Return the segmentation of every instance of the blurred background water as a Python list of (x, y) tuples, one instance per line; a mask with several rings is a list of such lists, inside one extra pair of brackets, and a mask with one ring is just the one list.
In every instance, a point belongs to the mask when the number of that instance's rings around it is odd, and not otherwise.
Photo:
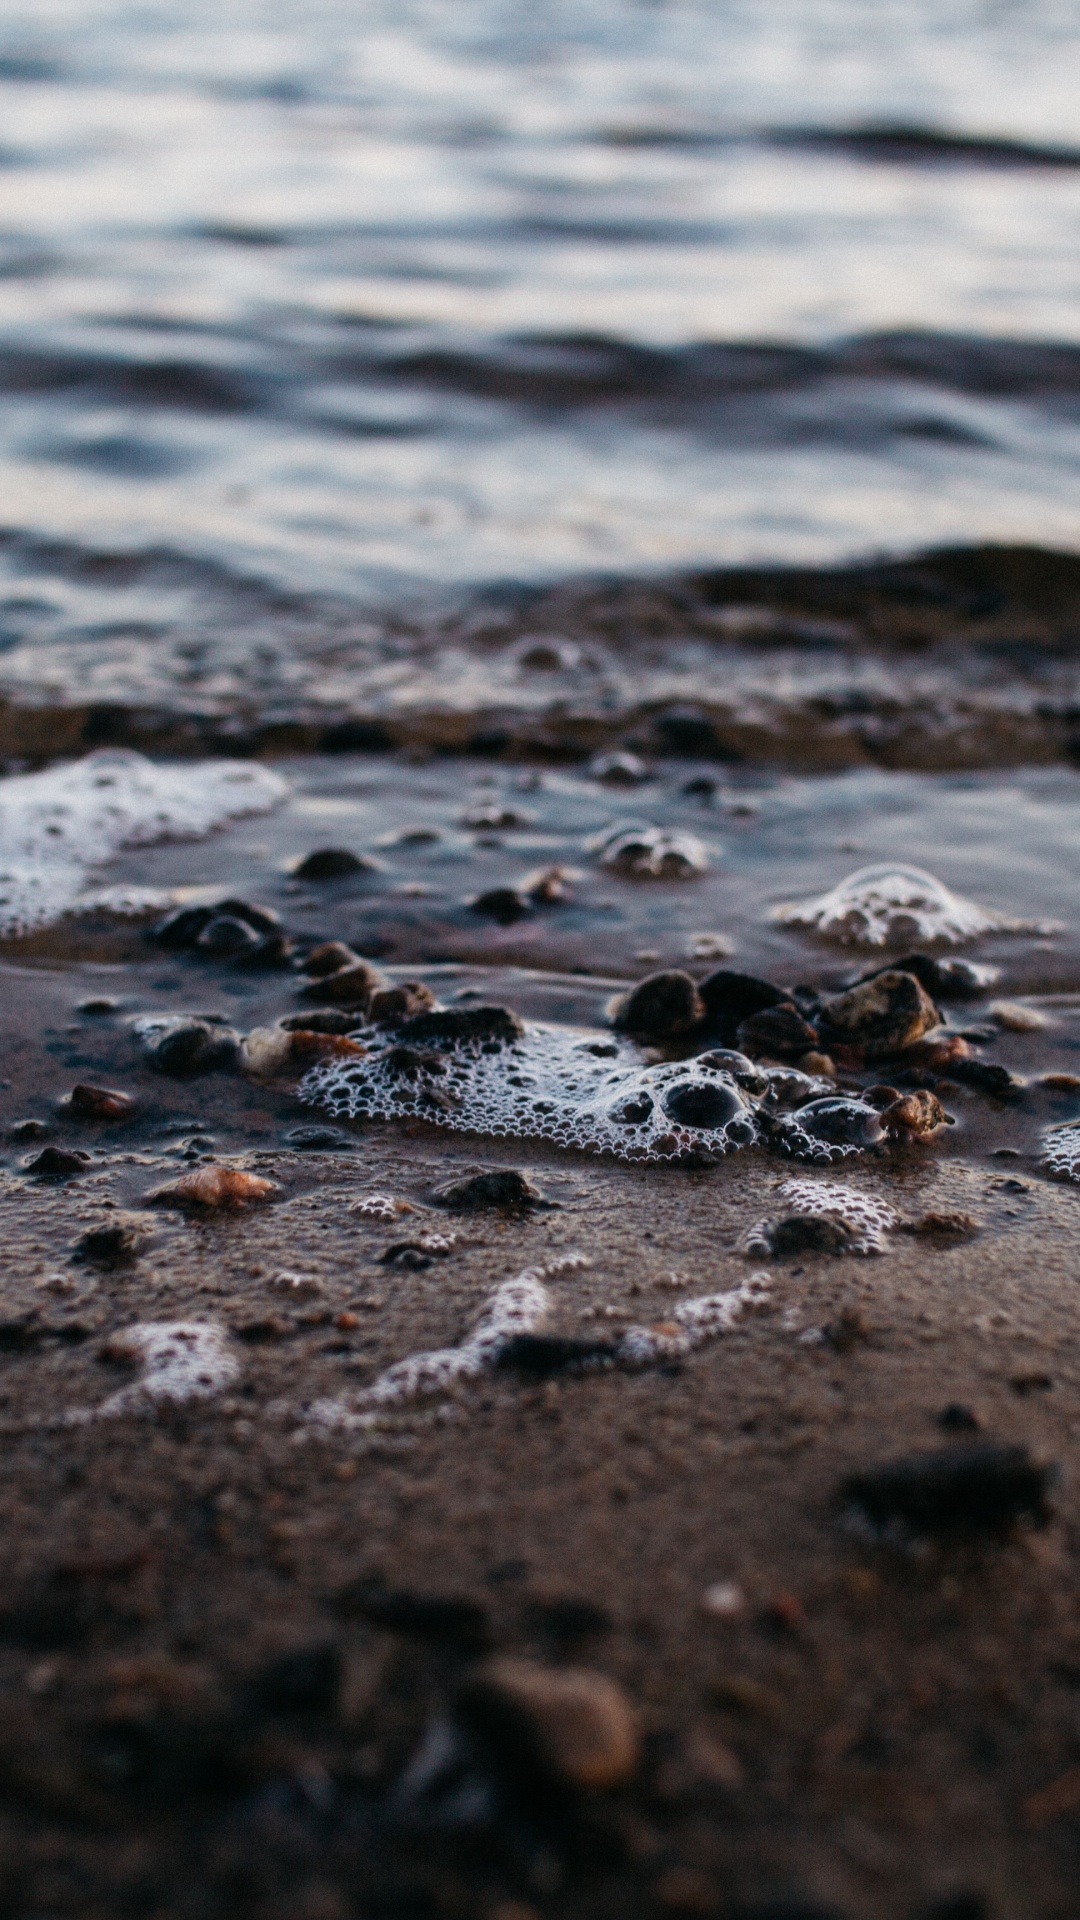
[(74, 647), (177, 654), (209, 618), (251, 628), (250, 672), (285, 594), (361, 609), (411, 603), (446, 586), (747, 561), (806, 563), (988, 538), (1075, 547), (1080, 493), (1080, 11), (1068, 0), (480, 0), (315, 0), (299, 13), (279, 0), (37, 0), (33, 8), (6, 3), (0, 26), (0, 647), (55, 656), (58, 694)]

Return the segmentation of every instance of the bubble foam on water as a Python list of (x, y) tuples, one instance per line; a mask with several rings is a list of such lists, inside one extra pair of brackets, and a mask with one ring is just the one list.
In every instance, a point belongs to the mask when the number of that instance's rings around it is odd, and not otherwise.
[(805, 901), (775, 906), (770, 917), (781, 925), (807, 929), (839, 944), (873, 948), (925, 945), (959, 946), (992, 931), (1045, 931), (994, 913), (956, 895), (925, 870), (912, 866), (883, 863), (856, 870), (829, 892)]
[(863, 1255), (882, 1254), (887, 1250), (886, 1234), (900, 1226), (900, 1215), (888, 1203), (841, 1183), (802, 1178), (795, 1178), (782, 1183), (775, 1194), (783, 1209), (777, 1216), (761, 1220), (748, 1230), (741, 1243), (743, 1251), (749, 1255), (767, 1254), (774, 1250), (774, 1231), (780, 1219), (799, 1218), (835, 1222), (845, 1229), (849, 1237), (844, 1250)]
[(1045, 1147), (1042, 1163), (1044, 1170), (1053, 1178), (1080, 1183), (1080, 1121), (1074, 1121), (1048, 1130), (1044, 1137)]
[(433, 1055), (415, 1051), (408, 1072), (401, 1069), (402, 1048), (390, 1044), (358, 1061), (325, 1061), (310, 1071), (299, 1087), (300, 1098), (341, 1117), (382, 1119), (421, 1117), (452, 1130), (518, 1139), (539, 1138), (564, 1146), (636, 1161), (675, 1162), (696, 1151), (718, 1156), (754, 1143), (762, 1136), (751, 1104), (728, 1071), (706, 1065), (699, 1059), (644, 1067), (632, 1042), (537, 1023), (528, 1025), (517, 1039), (487, 1049), (482, 1043), (462, 1044)]
[(136, 752), (108, 749), (37, 774), (13, 776), (0, 782), (0, 936), (12, 937), (46, 925), (76, 907), (105, 903), (120, 911), (137, 911), (147, 903), (140, 890), (129, 889), (86, 895), (87, 876), (125, 848), (171, 839), (199, 838), (227, 820), (269, 810), (287, 794), (287, 783), (273, 771), (256, 763), (224, 760), (159, 767)]
[(138, 1365), (138, 1377), (95, 1408), (79, 1408), (64, 1416), (64, 1424), (75, 1425), (132, 1414), (149, 1414), (163, 1403), (180, 1404), (215, 1398), (239, 1378), (240, 1367), (224, 1328), (212, 1322), (139, 1322), (114, 1337), (109, 1344), (110, 1355)]

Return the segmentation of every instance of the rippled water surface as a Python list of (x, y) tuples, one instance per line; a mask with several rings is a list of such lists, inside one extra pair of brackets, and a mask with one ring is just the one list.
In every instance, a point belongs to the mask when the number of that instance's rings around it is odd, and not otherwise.
[[(0, 645), (144, 650), (131, 684), (210, 618), (266, 639), (283, 590), (320, 598), (305, 615), (316, 626), (328, 606), (386, 605), (470, 582), (747, 560), (814, 560), (984, 537), (1075, 544), (1080, 450), (1080, 15), (1062, 0), (995, 6), (975, 0), (815, 0), (532, 3), (279, 5), (58, 2), (0, 9), (0, 467), (5, 572)], [(57, 653), (57, 685), (76, 670)]]

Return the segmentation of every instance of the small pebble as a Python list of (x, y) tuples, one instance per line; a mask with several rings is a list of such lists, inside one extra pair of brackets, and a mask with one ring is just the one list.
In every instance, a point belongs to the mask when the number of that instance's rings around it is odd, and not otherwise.
[(295, 1127), (284, 1135), (284, 1144), (297, 1152), (340, 1151), (352, 1149), (356, 1144), (355, 1140), (341, 1129), (325, 1125), (312, 1124)]
[(85, 1173), (90, 1163), (90, 1154), (80, 1151), (48, 1146), (27, 1165), (26, 1172), (36, 1178), (49, 1181), (62, 1181)]
[(707, 871), (709, 863), (708, 853), (702, 842), (691, 834), (651, 827), (617, 830), (601, 842), (600, 863), (604, 868), (628, 878), (651, 880), (672, 880), (693, 878)]
[(1057, 1470), (1034, 1460), (1025, 1446), (988, 1443), (973, 1444), (903, 1458), (848, 1476), (841, 1489), (843, 1499), (879, 1528), (899, 1524), (914, 1535), (962, 1533), (999, 1529), (1025, 1516), (1041, 1522), (1047, 1515), (1047, 1494)]
[(1005, 1000), (994, 1000), (986, 1010), (1002, 1029), (1021, 1033), (1043, 1031), (1049, 1024), (1047, 1016), (1039, 1010), (1021, 1003)]
[(383, 975), (365, 960), (361, 959), (353, 963), (312, 979), (301, 991), (301, 997), (311, 1002), (352, 1007), (367, 1007), (373, 993), (387, 984)]
[(278, 1183), (239, 1169), (207, 1165), (180, 1176), (176, 1181), (153, 1190), (145, 1196), (147, 1204), (211, 1210), (237, 1207), (247, 1203), (268, 1200), (281, 1191)]
[(617, 1788), (629, 1782), (637, 1772), (642, 1752), (637, 1717), (623, 1689), (610, 1677), (590, 1669), (546, 1666), (526, 1659), (506, 1656), (488, 1660), (471, 1674), (458, 1693), (456, 1713), (513, 1770), (525, 1775), (537, 1772), (566, 1787), (585, 1791)]
[(936, 1417), (937, 1423), (943, 1430), (953, 1432), (973, 1432), (981, 1429), (982, 1423), (977, 1413), (968, 1405), (957, 1402), (951, 1402), (944, 1407)]
[(131, 1224), (121, 1221), (111, 1221), (85, 1233), (75, 1242), (72, 1252), (73, 1261), (111, 1266), (131, 1264), (140, 1254), (145, 1234), (140, 1224)]
[(868, 1060), (888, 1057), (908, 1049), (941, 1023), (938, 1010), (915, 975), (893, 970), (881, 974), (825, 1002), (821, 1009), (820, 1024), (824, 1039), (860, 1048)]
[(417, 981), (408, 981), (392, 987), (382, 988), (373, 993), (367, 1010), (369, 1019), (376, 1025), (398, 1025), (436, 1007), (436, 997), (425, 984)]
[(340, 848), (321, 848), (313, 851), (303, 858), (292, 870), (294, 878), (306, 882), (322, 882), (335, 880), (363, 873), (373, 873), (379, 871), (378, 864), (364, 856), (359, 856), (349, 850)]
[(329, 1008), (307, 1011), (283, 1017), (277, 1025), (286, 1032), (310, 1032), (348, 1037), (365, 1024), (365, 1016), (357, 1011)]
[(947, 1123), (949, 1119), (936, 1096), (927, 1090), (917, 1090), (902, 1095), (881, 1111), (881, 1121), (884, 1128), (895, 1135), (916, 1138), (925, 1137)]
[(131, 1096), (117, 1090), (81, 1083), (74, 1086), (67, 1103), (72, 1113), (84, 1118), (111, 1119), (126, 1117), (135, 1110), (135, 1102)]
[(1041, 1075), (1038, 1084), (1052, 1091), (1073, 1093), (1080, 1092), (1080, 1077), (1072, 1074), (1055, 1072)]
[(675, 1037), (688, 1033), (702, 1021), (704, 1007), (691, 975), (679, 969), (654, 973), (643, 980), (631, 991), (614, 1002), (609, 1010), (614, 1026), (632, 1034), (658, 1040)]
[(815, 1030), (803, 1017), (791, 1001), (780, 1003), (748, 1016), (739, 1026), (735, 1037), (739, 1048), (753, 1057), (764, 1057), (793, 1062), (801, 1058), (809, 1051), (816, 1051), (818, 1036)]
[(136, 1023), (135, 1030), (151, 1065), (159, 1072), (175, 1077), (192, 1077), (233, 1066), (237, 1058), (240, 1036), (234, 1029), (196, 1016), (149, 1017)]
[(48, 1122), (35, 1116), (14, 1122), (8, 1130), (8, 1138), (17, 1143), (24, 1143), (45, 1137), (50, 1130)]
[(746, 1597), (742, 1589), (734, 1582), (726, 1581), (716, 1583), (707, 1588), (702, 1596), (701, 1603), (702, 1611), (714, 1618), (733, 1618), (745, 1611), (747, 1604)]
[(432, 1198), (435, 1203), (452, 1211), (470, 1211), (491, 1208), (521, 1209), (546, 1204), (540, 1192), (521, 1172), (511, 1169), (491, 1169), (465, 1176), (445, 1183), (433, 1191)]
[(315, 979), (322, 978), (361, 963), (361, 956), (345, 943), (338, 941), (328, 941), (319, 945), (308, 954), (302, 965), (302, 972), (309, 978)]
[(469, 1008), (438, 1009), (423, 1013), (405, 1022), (399, 1031), (401, 1039), (411, 1044), (452, 1047), (471, 1044), (500, 1045), (511, 1043), (524, 1035), (524, 1025), (518, 1016), (505, 1007), (494, 1005), (483, 1005)]
[(830, 1055), (817, 1051), (811, 1050), (801, 1057), (796, 1063), (801, 1071), (810, 1075), (820, 1077), (834, 1077), (837, 1070), (835, 1064)]
[(77, 1003), (76, 1011), (88, 1017), (108, 1017), (120, 1009), (121, 1003), (118, 999), (101, 996), (89, 998)]
[(532, 816), (520, 810), (503, 805), (496, 801), (482, 801), (467, 810), (462, 819), (461, 826), (474, 831), (498, 832), (522, 828), (532, 824)]
[(510, 925), (533, 912), (533, 904), (518, 889), (507, 886), (500, 886), (486, 891), (473, 897), (467, 904), (473, 913), (503, 926)]

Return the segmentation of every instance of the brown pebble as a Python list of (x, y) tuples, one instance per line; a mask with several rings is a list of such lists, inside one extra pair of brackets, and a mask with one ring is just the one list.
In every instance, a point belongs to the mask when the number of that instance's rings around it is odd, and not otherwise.
[(328, 941), (316, 947), (303, 962), (302, 971), (308, 978), (322, 978), (360, 963), (361, 956), (345, 943), (338, 941)]
[(736, 1037), (737, 1046), (753, 1059), (767, 1058), (792, 1062), (803, 1057), (808, 1051), (817, 1051), (818, 1034), (799, 1012), (792, 1002), (785, 1001), (751, 1015), (738, 1026)]
[(1080, 1076), (1061, 1072), (1054, 1072), (1040, 1076), (1038, 1084), (1052, 1091), (1071, 1092), (1080, 1091)]
[(836, 1073), (836, 1064), (830, 1055), (811, 1049), (795, 1063), (801, 1071), (810, 1075), (821, 1077), (834, 1077)]
[(923, 1237), (962, 1237), (972, 1235), (978, 1231), (978, 1223), (970, 1214), (959, 1212), (929, 1212), (921, 1217), (907, 1230)]
[(210, 1209), (233, 1208), (250, 1202), (267, 1200), (280, 1191), (279, 1183), (239, 1169), (220, 1166), (204, 1166), (186, 1173), (175, 1181), (153, 1190), (145, 1196), (147, 1203), (171, 1206)]
[(372, 994), (386, 984), (383, 976), (364, 959), (323, 976), (315, 978), (301, 990), (301, 997), (309, 1001), (336, 1005), (366, 1007), (370, 1001)]
[(486, 1661), (471, 1675), (459, 1694), (459, 1712), (512, 1763), (524, 1770), (539, 1769), (562, 1784), (582, 1790), (611, 1789), (627, 1783), (637, 1773), (641, 1750), (637, 1717), (622, 1687), (608, 1676), (589, 1668), (554, 1668), (526, 1659), (507, 1656)]
[(84, 1118), (110, 1119), (123, 1117), (134, 1111), (135, 1103), (131, 1096), (119, 1090), (79, 1083), (73, 1087), (67, 1103), (72, 1113)]
[(79, 1150), (69, 1150), (50, 1146), (43, 1149), (27, 1167), (27, 1172), (39, 1179), (60, 1181), (85, 1173), (90, 1163), (90, 1155)]
[(395, 1025), (434, 1008), (437, 1004), (436, 997), (423, 982), (411, 981), (392, 987), (381, 988), (373, 993), (368, 1008), (368, 1016), (374, 1024)]
[(914, 974), (888, 970), (825, 1002), (821, 1010), (820, 1021), (823, 1037), (835, 1037), (839, 1042), (860, 1047), (867, 1059), (884, 1058), (907, 1050), (940, 1024), (940, 1013)]
[(685, 1034), (699, 1024), (704, 1014), (704, 1007), (692, 977), (684, 971), (675, 969), (653, 973), (645, 978), (630, 992), (613, 1003), (610, 1009), (613, 1025), (630, 1033), (660, 1040)]
[(926, 1090), (918, 1090), (904, 1094), (882, 1112), (882, 1124), (890, 1133), (917, 1138), (924, 1137), (947, 1123), (947, 1117), (936, 1095)]

